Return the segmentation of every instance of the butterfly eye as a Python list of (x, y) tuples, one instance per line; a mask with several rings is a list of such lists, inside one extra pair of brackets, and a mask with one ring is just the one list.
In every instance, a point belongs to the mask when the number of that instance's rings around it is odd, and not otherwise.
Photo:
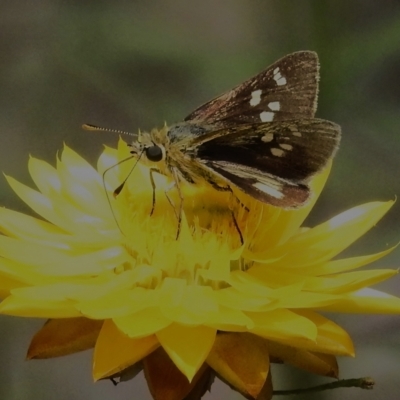
[(147, 158), (151, 161), (156, 162), (161, 161), (163, 157), (163, 155), (162, 151), (160, 147), (156, 145), (154, 145), (149, 147), (145, 150)]

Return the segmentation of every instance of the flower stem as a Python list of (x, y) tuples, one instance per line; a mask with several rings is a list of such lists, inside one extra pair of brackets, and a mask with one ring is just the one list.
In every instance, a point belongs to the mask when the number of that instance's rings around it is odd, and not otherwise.
[(373, 379), (369, 377), (362, 377), (364, 378), (350, 379), (346, 379), (320, 385), (302, 389), (286, 390), (279, 390), (273, 391), (273, 395), (287, 395), (308, 393), (334, 389), (348, 387), (355, 387), (363, 389), (368, 389), (368, 390), (372, 389), (375, 383)]

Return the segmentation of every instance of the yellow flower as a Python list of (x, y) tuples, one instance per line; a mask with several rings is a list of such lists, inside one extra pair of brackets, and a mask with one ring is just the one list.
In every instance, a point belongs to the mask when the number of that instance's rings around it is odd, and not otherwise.
[[(335, 356), (355, 354), (350, 337), (340, 326), (318, 313), (322, 311), (354, 313), (400, 313), (400, 299), (367, 287), (395, 275), (397, 271), (388, 269), (352, 271), (385, 255), (393, 249), (370, 255), (341, 259), (334, 258), (373, 226), (390, 208), (393, 202), (374, 202), (353, 208), (311, 229), (300, 228), (328, 178), (329, 168), (312, 180), (313, 196), (306, 206), (297, 210), (283, 210), (260, 203), (238, 191), (234, 195), (204, 186), (181, 185), (184, 203), (179, 237), (177, 218), (180, 199), (169, 178), (155, 173), (155, 207), (151, 216), (153, 193), (148, 166), (139, 163), (130, 174), (134, 160), (119, 164), (102, 175), (104, 171), (129, 155), (126, 144), (121, 140), (117, 149), (106, 148), (100, 158), (96, 170), (66, 146), (55, 168), (44, 162), (33, 158), (29, 159), (29, 170), (38, 192), (7, 176), (8, 182), (21, 199), (40, 215), (39, 219), (4, 208), (0, 209), (0, 294), (4, 299), (0, 306), (0, 313), (18, 316), (48, 318), (49, 320), (33, 339), (28, 354), (29, 358), (54, 357), (94, 347), (93, 375), (96, 380), (109, 377), (118, 377), (123, 380), (143, 369), (154, 399), (180, 399), (190, 394), (199, 399), (208, 387), (212, 376), (216, 374), (248, 398), (271, 398), (270, 362), (285, 362), (318, 374), (337, 377), (338, 369)], [(130, 173), (129, 178), (119, 195), (114, 199), (113, 192)]]

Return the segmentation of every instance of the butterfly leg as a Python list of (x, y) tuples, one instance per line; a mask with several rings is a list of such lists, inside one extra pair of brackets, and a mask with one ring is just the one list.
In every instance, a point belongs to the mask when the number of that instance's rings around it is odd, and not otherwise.
[[(210, 182), (214, 189), (225, 192), (230, 192), (233, 197), (239, 204), (242, 207), (248, 212), (249, 210), (240, 200), (235, 194), (230, 186), (221, 186), (214, 182)], [(239, 235), (241, 244), (242, 246), (244, 243), (243, 236), (238, 224), (238, 223), (233, 210), (230, 210), (231, 212), (233, 222), (236, 229)]]
[[(180, 231), (182, 215), (183, 203), (183, 196), (180, 189), (178, 175), (176, 170), (172, 170), (174, 180), (170, 186), (164, 192), (169, 203), (173, 209), (176, 217), (178, 221), (178, 227), (176, 239), (178, 239)], [(156, 197), (155, 196), (155, 189), (156, 187), (153, 174), (162, 172), (158, 169), (153, 166), (150, 170), (150, 180), (152, 187), (153, 191), (152, 200), (152, 208), (150, 213), (150, 217), (153, 213), (155, 208)], [(169, 191), (175, 187), (176, 185), (180, 199), (180, 204), (178, 212), (174, 203), (168, 193)]]
[(150, 214), (151, 217), (153, 213), (154, 212), (156, 199), (155, 194), (155, 189), (156, 187), (153, 175), (155, 173), (162, 173), (156, 168), (152, 167), (149, 171), (150, 175), (150, 180), (152, 187), (152, 208)]
[(241, 245), (245, 244), (244, 243), (244, 241), (243, 236), (237, 221), (234, 213), (232, 209), (231, 211), (232, 219), (235, 227), (239, 235)]
[(183, 207), (184, 198), (179, 184), (179, 179), (178, 170), (175, 168), (172, 169), (175, 184), (177, 188), (178, 193), (180, 200), (179, 209), (177, 214), (178, 224), (176, 239), (177, 240), (179, 236), (181, 228), (181, 224)]
[(176, 184), (174, 181), (164, 192), (167, 199), (169, 203), (173, 209), (177, 220), (179, 220), (179, 215), (177, 211), (176, 212), (176, 207), (173, 201), (169, 195), (168, 194), (169, 191), (173, 189), (176, 185)]
[[(165, 194), (168, 201), (173, 209), (178, 222), (178, 227), (177, 232), (176, 239), (178, 239), (180, 233), (182, 216), (183, 206), (183, 199), (184, 201), (183, 195), (180, 188), (179, 182), (179, 178), (178, 173), (176, 169), (171, 169), (174, 180), (170, 186), (165, 190)], [(178, 211), (177, 210), (175, 205), (173, 201), (168, 194), (169, 191), (174, 188), (175, 186), (177, 189), (180, 200), (180, 203)]]

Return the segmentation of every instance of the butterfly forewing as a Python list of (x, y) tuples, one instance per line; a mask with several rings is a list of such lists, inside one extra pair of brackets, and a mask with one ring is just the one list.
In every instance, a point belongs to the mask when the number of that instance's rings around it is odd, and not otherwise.
[(313, 118), (315, 113), (318, 93), (319, 67), (317, 53), (309, 51), (301, 51), (286, 56), (276, 62), (259, 74), (220, 96), (206, 103), (187, 116), (185, 121), (203, 121), (209, 123), (216, 123), (220, 126), (229, 126), (233, 124), (281, 121), (294, 119)]

